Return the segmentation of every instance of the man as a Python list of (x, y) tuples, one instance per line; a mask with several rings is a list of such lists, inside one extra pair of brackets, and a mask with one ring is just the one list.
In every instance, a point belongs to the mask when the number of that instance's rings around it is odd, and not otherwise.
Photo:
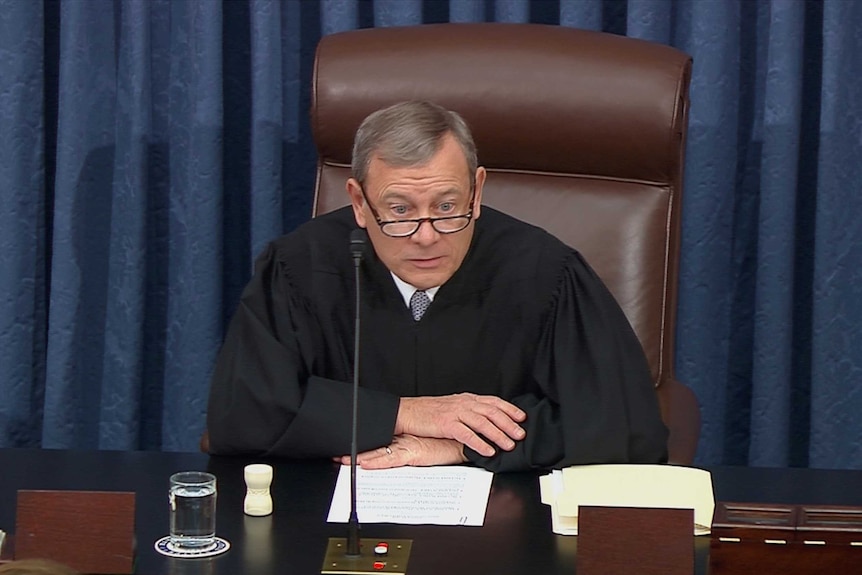
[(317, 218), (272, 243), (258, 259), (254, 276), (244, 293), (216, 365), (209, 404), (208, 427), (211, 452), (306, 457), (330, 456), (347, 463), (350, 446), (354, 305), (354, 269), (348, 237), (357, 226), (366, 230), (371, 243), (361, 266), (362, 298), (358, 464), (368, 468), (472, 462), (495, 471), (606, 462), (659, 462), (666, 459), (666, 436), (642, 348), (617, 303), (579, 254), (546, 232), (481, 205), (486, 172), (478, 164), (472, 136), (460, 116), (428, 102), (407, 102), (373, 113), (361, 124), (354, 142), (352, 176), (346, 183), (352, 206)]

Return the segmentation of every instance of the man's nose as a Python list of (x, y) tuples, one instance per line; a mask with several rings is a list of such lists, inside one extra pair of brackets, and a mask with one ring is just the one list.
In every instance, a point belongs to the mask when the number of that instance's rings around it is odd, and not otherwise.
[(440, 235), (429, 220), (420, 221), (419, 227), (415, 233), (411, 237), (412, 240), (423, 245), (428, 245), (437, 241)]

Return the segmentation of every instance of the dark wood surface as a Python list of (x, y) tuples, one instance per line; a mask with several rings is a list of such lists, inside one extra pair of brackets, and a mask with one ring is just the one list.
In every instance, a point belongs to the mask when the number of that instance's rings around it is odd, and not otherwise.
[(576, 563), (577, 571), (582, 575), (629, 575), (632, 571), (632, 566), (636, 564), (638, 575), (691, 575), (694, 564), (694, 550), (692, 542), (693, 509), (660, 509), (644, 508), (580, 506), (578, 510), (578, 554)]
[[(243, 515), (243, 466), (261, 459), (222, 458), (190, 453), (27, 450), (0, 449), (0, 530), (14, 530), (17, 489), (50, 489), (135, 491), (136, 495), (137, 574), (150, 575), (227, 575), (318, 574), (328, 537), (342, 537), (347, 532), (342, 524), (327, 524), (326, 518), (339, 466), (325, 461), (266, 461), (274, 466), (273, 497), (275, 514), (262, 518)], [(477, 573), (514, 574), (574, 574), (577, 538), (553, 535), (548, 508), (539, 502), (537, 473), (514, 473), (495, 476), (484, 527), (363, 525), (362, 537), (414, 539), (410, 575)], [(837, 505), (862, 505), (862, 471), (846, 471), (711, 467), (716, 500)], [(179, 560), (166, 558), (153, 551), (153, 543), (168, 532), (167, 489), (170, 474), (186, 470), (206, 470), (218, 477), (217, 534), (231, 542), (232, 548), (225, 555), (209, 560)], [(707, 573), (709, 538), (695, 538), (696, 573)]]
[[(89, 574), (128, 574), (133, 572), (135, 553), (135, 493), (126, 491), (52, 490), (22, 490), (18, 491), (16, 511), (14, 555), (16, 559), (47, 558), (55, 560)], [(103, 549), (110, 549), (111, 553), (105, 553)]]

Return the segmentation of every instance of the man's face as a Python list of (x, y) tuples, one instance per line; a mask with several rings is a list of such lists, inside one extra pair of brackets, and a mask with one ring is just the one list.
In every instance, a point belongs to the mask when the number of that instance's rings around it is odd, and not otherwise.
[[(389, 270), (406, 282), (420, 289), (426, 289), (444, 284), (462, 264), (470, 245), (475, 225), (473, 221), (463, 230), (449, 234), (441, 234), (433, 228), (430, 222), (422, 222), (418, 230), (410, 237), (389, 237), (381, 231), (369, 204), (373, 205), (382, 221), (386, 221), (448, 216), (465, 214), (470, 211), (471, 186), (467, 162), (457, 141), (451, 136), (446, 136), (438, 152), (424, 165), (409, 167), (392, 167), (373, 156), (365, 182), (366, 203), (359, 182), (351, 178), (347, 184), (357, 224), (366, 229), (376, 253)], [(481, 167), (477, 170), (473, 206), (473, 219), (479, 218), (482, 188), (486, 173)]]

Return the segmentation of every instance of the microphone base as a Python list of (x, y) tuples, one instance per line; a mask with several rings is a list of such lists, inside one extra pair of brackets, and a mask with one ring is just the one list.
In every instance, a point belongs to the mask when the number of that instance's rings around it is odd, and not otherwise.
[[(407, 567), (412, 546), (412, 539), (360, 538), (360, 554), (356, 556), (346, 556), (347, 544), (347, 538), (329, 538), (325, 556), (321, 570), (321, 574), (354, 574), (379, 573), (406, 574)], [(377, 556), (374, 552), (375, 546), (383, 542), (388, 543), (389, 549), (387, 554)]]

